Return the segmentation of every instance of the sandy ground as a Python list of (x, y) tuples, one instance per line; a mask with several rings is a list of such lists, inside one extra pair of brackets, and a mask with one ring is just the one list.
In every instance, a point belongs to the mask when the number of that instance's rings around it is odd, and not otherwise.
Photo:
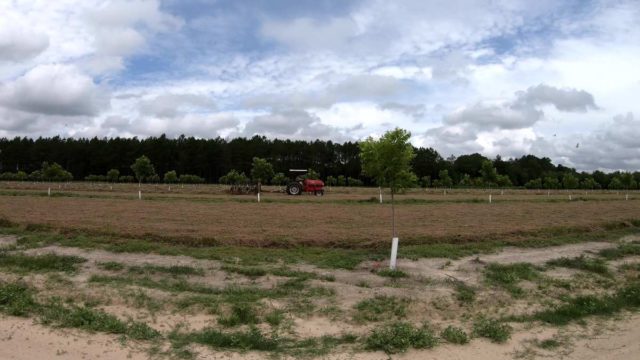
[[(392, 355), (391, 359), (429, 359), (460, 360), (467, 359), (492, 360), (521, 358), (526, 359), (640, 359), (640, 314), (622, 314), (621, 319), (590, 319), (587, 327), (573, 325), (560, 328), (542, 327), (524, 328), (518, 324), (511, 339), (505, 344), (494, 344), (483, 339), (473, 339), (470, 344), (463, 346), (442, 344), (431, 350), (411, 350), (404, 354)], [(298, 269), (320, 273), (329, 273), (335, 276), (335, 282), (317, 284), (335, 289), (337, 294), (335, 300), (341, 307), (349, 308), (359, 301), (375, 294), (386, 294), (421, 298), (425, 304), (451, 298), (453, 289), (439, 280), (455, 277), (471, 284), (481, 284), (482, 264), (493, 262), (503, 263), (526, 262), (540, 265), (551, 259), (589, 254), (616, 245), (608, 242), (588, 242), (583, 243), (536, 249), (507, 248), (497, 253), (466, 257), (457, 260), (437, 259), (422, 259), (415, 261), (400, 259), (399, 267), (412, 275), (412, 286), (396, 288), (387, 284), (389, 280), (371, 273), (371, 269), (385, 264), (365, 263), (355, 271), (319, 269), (309, 265), (297, 265)], [(54, 329), (37, 324), (31, 319), (0, 316), (0, 359), (138, 359), (157, 358), (148, 354), (149, 344), (122, 343), (117, 335), (95, 334), (66, 329)], [(80, 256), (88, 260), (71, 280), (83, 291), (97, 290), (85, 283), (90, 274), (99, 273), (98, 262), (116, 261), (130, 266), (148, 264), (167, 266), (174, 265), (187, 265), (205, 269), (205, 277), (192, 277), (189, 281), (203, 282), (212, 286), (223, 286), (228, 283), (248, 281), (244, 277), (223, 273), (220, 269), (221, 264), (216, 261), (194, 259), (189, 257), (136, 253), (112, 253), (101, 250), (92, 250), (55, 246), (27, 250), (28, 254), (51, 253)], [(201, 314), (178, 314), (158, 313), (153, 319), (136, 316), (135, 310), (117, 302), (102, 309), (124, 319), (128, 314), (140, 321), (148, 321), (150, 326), (164, 332), (181, 322), (188, 322), (193, 330), (215, 324), (215, 318)], [(368, 329), (342, 321), (334, 322), (324, 317), (294, 318), (294, 327), (297, 334), (303, 337), (312, 337), (330, 334), (338, 335), (345, 331), (359, 333)], [(269, 355), (258, 353), (219, 352), (206, 347), (194, 346), (198, 359), (270, 359)], [(382, 353), (338, 353), (324, 358), (328, 359), (381, 360), (390, 358)], [(536, 346), (533, 341), (553, 338), (560, 337), (567, 340), (557, 351), (545, 351)], [(421, 315), (441, 323), (449, 321), (442, 313), (426, 307)], [(11, 236), (0, 237), (0, 247), (15, 245), (16, 238)], [(459, 309), (455, 303), (448, 302), (446, 311), (456, 313)], [(553, 276), (570, 274), (575, 270), (557, 269)], [(256, 281), (268, 285), (275, 281), (268, 276)], [(356, 287), (361, 280), (369, 283), (371, 288)], [(620, 241), (637, 241), (639, 236), (629, 236)], [(431, 282), (419, 283), (420, 279), (430, 279)], [(639, 261), (638, 256), (624, 261)], [(476, 305), (482, 307), (482, 295)], [(32, 279), (38, 279), (42, 275), (35, 275)]]
[[(534, 339), (542, 340), (552, 337), (559, 330), (546, 328), (516, 333), (508, 343), (499, 345), (480, 339), (476, 339), (466, 346), (441, 345), (433, 349), (420, 351), (412, 350), (404, 354), (392, 355), (391, 359), (488, 360), (495, 360), (521, 358), (530, 359), (540, 359), (544, 358), (585, 360), (589, 359), (626, 360), (637, 360), (640, 355), (640, 315), (636, 314), (620, 321), (609, 321), (604, 329), (600, 328), (597, 332), (592, 334), (575, 339), (569, 348), (564, 347), (557, 351), (544, 351), (532, 345)], [(0, 320), (0, 358), (16, 360), (51, 359), (55, 358), (72, 360), (83, 359), (147, 359), (152, 358), (134, 343), (121, 344), (117, 336), (84, 333), (80, 331), (47, 328), (34, 323), (34, 320), (2, 316)], [(269, 359), (260, 353), (236, 353), (214, 352), (206, 348), (198, 348), (199, 352), (198, 359)], [(389, 359), (387, 355), (380, 353), (332, 354), (326, 359), (380, 360)], [(570, 337), (580, 336), (573, 328), (560, 329)]]

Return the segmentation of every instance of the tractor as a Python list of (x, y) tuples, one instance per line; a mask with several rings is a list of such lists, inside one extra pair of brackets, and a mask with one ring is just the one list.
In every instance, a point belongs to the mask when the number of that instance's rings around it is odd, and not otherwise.
[(324, 196), (324, 182), (321, 180), (317, 180), (309, 179), (304, 176), (307, 172), (307, 170), (295, 169), (290, 169), (289, 172), (294, 179), (287, 184), (286, 191), (289, 195), (301, 195), (303, 192), (312, 193), (317, 196)]

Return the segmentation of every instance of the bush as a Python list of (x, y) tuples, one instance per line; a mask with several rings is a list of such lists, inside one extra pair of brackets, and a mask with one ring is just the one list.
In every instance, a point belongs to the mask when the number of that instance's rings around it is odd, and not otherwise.
[(175, 170), (170, 170), (172, 171), (167, 171), (164, 175), (163, 179), (165, 183), (176, 183), (178, 180), (178, 176)]
[(400, 353), (405, 351), (411, 347), (418, 349), (431, 348), (437, 345), (437, 339), (431, 330), (426, 326), (419, 328), (415, 328), (410, 323), (402, 322), (396, 322), (374, 330), (365, 341), (365, 347), (369, 350), (381, 350), (388, 354)]
[(466, 333), (463, 329), (449, 325), (446, 329), (441, 332), (441, 337), (447, 341), (454, 344), (465, 344), (469, 342), (469, 339)]
[(179, 177), (179, 181), (180, 183), (197, 184), (203, 183), (205, 182), (204, 178), (200, 177), (196, 175), (188, 174), (184, 174)]
[(473, 327), (475, 336), (487, 338), (496, 343), (503, 343), (507, 341), (511, 336), (511, 332), (512, 328), (508, 324), (504, 324), (494, 319), (480, 318), (474, 323)]
[(126, 183), (133, 183), (135, 180), (136, 179), (132, 176), (129, 175), (119, 176), (119, 182)]

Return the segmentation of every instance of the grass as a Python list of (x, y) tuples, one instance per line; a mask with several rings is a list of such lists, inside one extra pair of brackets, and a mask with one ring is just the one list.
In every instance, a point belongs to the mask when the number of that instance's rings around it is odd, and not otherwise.
[(125, 269), (125, 265), (121, 263), (111, 261), (109, 262), (98, 262), (97, 265), (100, 269), (108, 271), (120, 271)]
[(375, 329), (371, 333), (365, 340), (365, 350), (383, 351), (388, 354), (402, 353), (411, 348), (421, 349), (434, 347), (438, 342), (437, 338), (431, 330), (426, 325), (418, 328), (407, 322), (394, 322)]
[(395, 318), (404, 318), (406, 315), (406, 310), (407, 306), (410, 302), (410, 300), (405, 298), (399, 298), (391, 296), (379, 295), (372, 298), (363, 300), (355, 305), (357, 312), (354, 316), (354, 320), (361, 322), (368, 321), (378, 321), (389, 320)]
[(224, 265), (221, 269), (229, 273), (235, 273), (243, 275), (251, 278), (255, 278), (264, 276), (267, 274), (267, 270), (263, 268), (257, 267), (240, 267), (236, 266)]
[(221, 317), (218, 319), (218, 323), (223, 326), (228, 327), (232, 327), (240, 325), (249, 325), (256, 324), (261, 322), (257, 315), (255, 308), (252, 304), (246, 303), (240, 303), (232, 305), (231, 312), (228, 317)]
[(407, 273), (401, 270), (395, 269), (383, 269), (376, 272), (377, 275), (384, 277), (392, 278), (393, 279), (404, 278), (409, 277)]
[(457, 344), (461, 345), (469, 343), (469, 338), (464, 330), (458, 327), (450, 325), (442, 331), (440, 335), (445, 340), (450, 343)]
[(161, 335), (143, 323), (132, 321), (125, 322), (112, 315), (90, 307), (73, 305), (69, 306), (65, 305), (58, 299), (54, 298), (41, 302), (35, 300), (34, 291), (22, 283), (0, 283), (0, 310), (7, 314), (17, 316), (25, 316), (34, 315), (43, 324), (57, 327), (76, 328), (92, 331), (123, 335), (135, 340), (149, 340)]
[(622, 287), (611, 295), (607, 294), (599, 296), (595, 295), (583, 295), (570, 298), (562, 303), (545, 310), (540, 311), (533, 315), (533, 319), (539, 320), (554, 325), (565, 325), (573, 321), (582, 319), (588, 316), (599, 315), (611, 315), (626, 309), (636, 309), (640, 307), (640, 283), (636, 282)]
[(485, 278), (489, 284), (500, 286), (516, 297), (520, 297), (524, 294), (524, 290), (516, 285), (522, 280), (527, 280), (531, 281), (539, 278), (539, 272), (532, 264), (526, 263), (517, 263), (505, 265), (494, 263), (490, 263), (485, 269)]
[(538, 340), (534, 343), (540, 348), (546, 350), (550, 350), (555, 349), (559, 347), (563, 344), (561, 341), (554, 338), (549, 338), (551, 339)]
[(507, 341), (511, 336), (511, 332), (512, 328), (507, 324), (502, 323), (498, 320), (486, 318), (483, 317), (476, 320), (473, 325), (473, 332), (475, 336), (487, 338), (496, 343), (503, 343)]
[(204, 270), (200, 268), (182, 265), (164, 266), (153, 265), (149, 264), (145, 264), (142, 266), (132, 266), (128, 268), (128, 272), (134, 274), (154, 274), (159, 273), (175, 275), (187, 275), (204, 276)]
[(582, 270), (602, 275), (610, 276), (610, 272), (605, 261), (603, 259), (595, 258), (588, 258), (583, 255), (582, 256), (571, 258), (564, 257), (560, 258), (551, 260), (546, 263), (547, 265), (552, 266), (563, 267), (575, 269)]
[(636, 256), (640, 255), (640, 244), (634, 243), (628, 243), (624, 244), (620, 244), (615, 248), (610, 248), (599, 251), (598, 255), (608, 260), (614, 260), (623, 258), (627, 256)]
[(195, 343), (208, 346), (219, 349), (226, 349), (246, 351), (252, 350), (259, 351), (278, 351), (280, 348), (280, 339), (267, 337), (257, 328), (251, 327), (248, 331), (224, 332), (214, 328), (206, 328), (200, 331), (183, 334), (175, 332), (170, 335), (170, 339), (176, 344), (185, 345), (191, 343)]
[(87, 260), (80, 257), (51, 254), (35, 255), (32, 256), (19, 253), (15, 254), (0, 252), (0, 268), (10, 271), (19, 273), (34, 272), (50, 272), (54, 271), (69, 272), (73, 272), (77, 270), (77, 265), (83, 263)]
[(467, 304), (471, 303), (475, 300), (476, 294), (476, 289), (468, 285), (461, 281), (456, 281), (455, 283), (456, 299), (461, 303)]

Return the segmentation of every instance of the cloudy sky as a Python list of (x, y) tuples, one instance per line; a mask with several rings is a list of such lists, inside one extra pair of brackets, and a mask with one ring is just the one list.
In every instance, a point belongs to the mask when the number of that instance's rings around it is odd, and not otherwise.
[(640, 1), (472, 0), (368, 0), (0, 0), (0, 137), (60, 135), (64, 137), (185, 135), (200, 137), (264, 135), (273, 138), (356, 140), (399, 126), (411, 130), (414, 145), (434, 147), (444, 156), (476, 152), (492, 156), (513, 157), (532, 153), (581, 170), (640, 170)]

